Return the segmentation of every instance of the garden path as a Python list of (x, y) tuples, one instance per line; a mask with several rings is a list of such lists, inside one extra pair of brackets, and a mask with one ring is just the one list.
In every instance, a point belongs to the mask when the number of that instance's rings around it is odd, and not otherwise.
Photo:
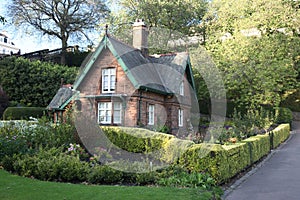
[(299, 200), (300, 194), (300, 121), (292, 123), (292, 128), (291, 135), (287, 141), (278, 148), (272, 151), (268, 157), (260, 163), (257, 167), (235, 182), (230, 188), (226, 190), (223, 196), (223, 199), (228, 200), (280, 200), (284, 199), (291, 200)]

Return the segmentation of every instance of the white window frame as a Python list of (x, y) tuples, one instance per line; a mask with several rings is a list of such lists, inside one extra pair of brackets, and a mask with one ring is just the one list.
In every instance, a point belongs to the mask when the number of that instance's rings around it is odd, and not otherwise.
[(184, 81), (181, 81), (179, 89), (179, 94), (183, 96), (184, 96)]
[(179, 108), (178, 111), (178, 125), (179, 127), (183, 127), (183, 109)]
[[(122, 103), (120, 102), (114, 102), (113, 105), (113, 123), (116, 124), (121, 124), (122, 122)], [(118, 116), (118, 121), (117, 118), (117, 113), (119, 113)]]
[(148, 125), (154, 125), (154, 121), (155, 111), (155, 105), (151, 104), (149, 104), (148, 107)]
[(113, 93), (115, 92), (116, 82), (116, 68), (104, 68), (106, 69), (102, 69), (102, 93)]
[[(111, 115), (112, 117), (111, 108), (112, 102), (99, 102), (98, 105), (98, 123), (105, 124), (110, 124), (111, 122)], [(100, 106), (103, 105), (102, 107)]]
[[(121, 124), (122, 122), (122, 103), (120, 102), (99, 102), (98, 105), (98, 123), (101, 124), (112, 124), (110, 123), (117, 124)], [(117, 113), (119, 113), (118, 116), (118, 120), (117, 117)], [(101, 108), (101, 105), (105, 105), (103, 106)]]

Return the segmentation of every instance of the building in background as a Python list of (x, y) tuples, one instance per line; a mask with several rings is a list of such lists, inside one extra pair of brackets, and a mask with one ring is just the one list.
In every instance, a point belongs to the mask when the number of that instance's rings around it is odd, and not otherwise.
[(17, 47), (15, 45), (11, 40), (5, 33), (1, 32), (0, 33), (0, 55), (9, 55), (16, 54), (20, 53), (20, 49)]

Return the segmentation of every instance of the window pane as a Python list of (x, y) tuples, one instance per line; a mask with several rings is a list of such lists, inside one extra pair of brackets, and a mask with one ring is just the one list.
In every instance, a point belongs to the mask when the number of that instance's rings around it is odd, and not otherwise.
[(148, 120), (148, 124), (150, 125), (154, 125), (154, 105), (149, 105), (148, 110), (148, 115), (149, 113)]

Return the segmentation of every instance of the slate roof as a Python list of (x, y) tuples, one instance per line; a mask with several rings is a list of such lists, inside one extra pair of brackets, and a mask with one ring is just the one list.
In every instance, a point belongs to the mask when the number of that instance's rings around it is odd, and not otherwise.
[[(85, 64), (81, 70), (79, 76), (74, 84), (74, 90), (78, 88), (88, 72), (92, 67), (104, 48), (109, 48), (109, 49), (123, 69), (128, 78), (136, 89), (146, 89), (158, 93), (167, 95), (177, 93), (179, 93), (179, 86), (184, 77), (184, 73), (187, 72), (188, 76), (188, 80), (194, 89), (194, 84), (190, 64), (189, 57), (187, 52), (151, 56), (145, 57), (141, 52), (141, 51), (118, 40), (108, 35), (105, 35), (96, 50), (90, 57), (86, 59)], [(67, 100), (71, 98), (72, 92), (67, 89), (63, 89), (61, 88), (50, 103), (48, 107), (56, 109), (60, 108)]]
[(73, 94), (72, 90), (68, 87), (61, 87), (53, 98), (50, 103), (47, 107), (47, 109), (52, 110), (50, 109), (57, 110), (63, 109), (62, 105), (64, 105), (73, 95)]

